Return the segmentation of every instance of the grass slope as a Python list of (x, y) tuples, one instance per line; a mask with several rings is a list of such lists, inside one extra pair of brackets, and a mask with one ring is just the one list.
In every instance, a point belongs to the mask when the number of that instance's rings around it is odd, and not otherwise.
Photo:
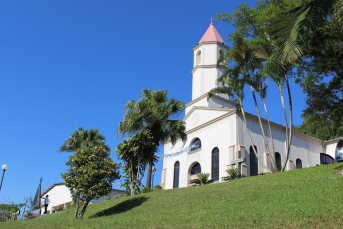
[(255, 177), (250, 177), (239, 180), (199, 187), (193, 187), (170, 190), (166, 190), (137, 195), (132, 197), (123, 197), (88, 206), (84, 220), (74, 220), (74, 208), (37, 219), (6, 222), (0, 224), (0, 228), (343, 228), (343, 213), (342, 202), (340, 193), (343, 189), (343, 177), (339, 174), (343, 167), (343, 163), (337, 163), (326, 165)]

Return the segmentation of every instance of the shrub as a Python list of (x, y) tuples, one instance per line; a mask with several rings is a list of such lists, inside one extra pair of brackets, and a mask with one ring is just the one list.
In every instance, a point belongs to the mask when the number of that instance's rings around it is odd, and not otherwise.
[(155, 185), (154, 188), (154, 190), (162, 190), (162, 186), (160, 185)]
[(147, 193), (154, 190), (150, 189), (152, 188), (146, 187), (142, 189), (140, 193)]
[(240, 178), (240, 170), (237, 168), (230, 168), (232, 169), (228, 169), (227, 168), (226, 173), (229, 175), (225, 177), (222, 177), (222, 180), (226, 181), (231, 180), (235, 180)]

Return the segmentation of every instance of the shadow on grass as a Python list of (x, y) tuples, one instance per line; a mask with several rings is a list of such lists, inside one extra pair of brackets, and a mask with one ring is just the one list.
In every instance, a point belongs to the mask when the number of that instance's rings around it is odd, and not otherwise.
[(341, 174), (341, 172), (343, 169), (343, 164), (339, 164), (341, 165), (335, 167), (335, 173), (340, 174)]
[(94, 218), (98, 217), (107, 216), (111, 215), (125, 212), (139, 206), (144, 202), (148, 200), (148, 198), (146, 197), (135, 197), (137, 198), (130, 199), (115, 205), (115, 206), (109, 208), (99, 212), (89, 217), (90, 218)]
[(343, 164), (338, 165), (340, 166), (335, 167), (336, 170), (342, 170), (343, 168)]

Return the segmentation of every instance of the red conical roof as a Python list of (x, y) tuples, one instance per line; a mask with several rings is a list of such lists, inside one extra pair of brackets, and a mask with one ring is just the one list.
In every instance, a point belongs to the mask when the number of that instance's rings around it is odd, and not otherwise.
[(212, 22), (209, 27), (199, 42), (199, 44), (203, 42), (212, 41), (217, 41), (221, 43), (225, 44), (223, 40), (218, 32), (214, 26)]

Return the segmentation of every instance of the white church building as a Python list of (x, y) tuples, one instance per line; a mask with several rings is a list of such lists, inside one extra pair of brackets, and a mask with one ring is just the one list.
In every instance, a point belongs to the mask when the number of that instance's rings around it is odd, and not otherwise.
[[(207, 101), (207, 92), (216, 87), (215, 80), (225, 72), (225, 65), (216, 65), (221, 54), (226, 52), (229, 48), (224, 42), (212, 23), (209, 27), (193, 51), (194, 57), (194, 64), (192, 72), (192, 101), (186, 104), (184, 120), (186, 124), (186, 131), (188, 139), (185, 145), (179, 140), (174, 147), (169, 141), (164, 144), (163, 168), (161, 179), (161, 185), (163, 189), (170, 189), (190, 186), (190, 180), (196, 178), (196, 173), (209, 173), (210, 177), (220, 182), (222, 177), (227, 176), (226, 170), (230, 168), (239, 168), (242, 176), (252, 176), (267, 172), (265, 168), (259, 164), (253, 151), (245, 126), (242, 115), (236, 109), (235, 103), (231, 101), (224, 95), (215, 95)], [(296, 131), (292, 131), (293, 135), (289, 158), (285, 170), (290, 170), (330, 163), (334, 161), (337, 144), (343, 145), (343, 139), (335, 139), (328, 141), (324, 141)], [(271, 172), (273, 169), (266, 150), (257, 116), (250, 114), (246, 112), (247, 123), (260, 159), (261, 159)], [(285, 127), (276, 123), (271, 123), (275, 147), (275, 159), (277, 164), (284, 164), (286, 155)], [(271, 142), (268, 129), (267, 120), (262, 120), (269, 143)]]

